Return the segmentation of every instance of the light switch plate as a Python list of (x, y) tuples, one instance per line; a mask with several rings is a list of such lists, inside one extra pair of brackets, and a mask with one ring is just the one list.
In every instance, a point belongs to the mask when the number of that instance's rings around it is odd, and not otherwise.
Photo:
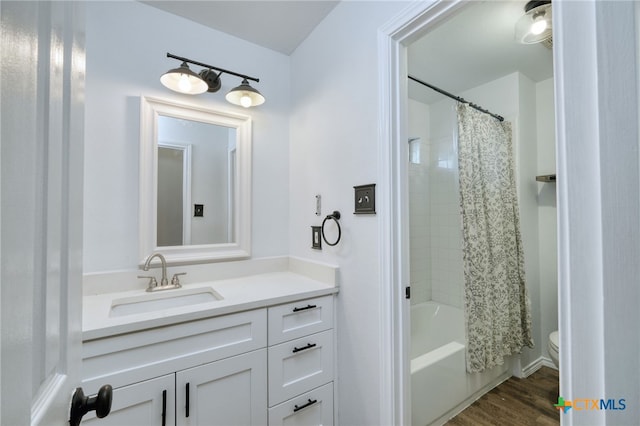
[(354, 186), (354, 214), (375, 214), (375, 188), (376, 184), (368, 184), (366, 185)]
[(321, 242), (322, 238), (321, 237), (321, 233), (322, 231), (320, 226), (311, 226), (312, 232), (312, 247), (310, 248), (320, 250), (322, 249)]

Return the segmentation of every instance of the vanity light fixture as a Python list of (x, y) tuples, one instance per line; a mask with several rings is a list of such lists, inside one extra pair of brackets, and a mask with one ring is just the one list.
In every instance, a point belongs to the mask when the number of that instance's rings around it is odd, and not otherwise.
[(245, 77), (240, 85), (234, 88), (226, 94), (226, 100), (233, 104), (242, 106), (246, 108), (252, 106), (260, 105), (265, 102), (265, 98), (260, 92), (251, 86), (250, 86), (248, 81)]
[(552, 9), (550, 0), (544, 0), (540, 1), (531, 1), (527, 2), (524, 9), (525, 13), (516, 23), (515, 28), (515, 37), (517, 41), (523, 44), (531, 44), (545, 42), (551, 39), (552, 35)]
[[(214, 93), (220, 89), (221, 85), (220, 75), (224, 73), (240, 77), (243, 79), (241, 84), (230, 91), (226, 96), (227, 101), (236, 105), (242, 106), (246, 108), (260, 105), (265, 102), (264, 96), (256, 89), (249, 84), (249, 80), (259, 82), (258, 78), (252, 77), (182, 57), (167, 53), (167, 57), (182, 61), (181, 67), (170, 70), (161, 77), (161, 83), (166, 87), (177, 92), (187, 94), (200, 94), (205, 92)], [(189, 69), (187, 63), (196, 65), (205, 68), (197, 74)]]
[(183, 62), (179, 68), (175, 68), (170, 70), (161, 76), (161, 83), (168, 88), (175, 91), (186, 94), (200, 94), (205, 92), (209, 89), (207, 83), (197, 74), (190, 70), (186, 62)]

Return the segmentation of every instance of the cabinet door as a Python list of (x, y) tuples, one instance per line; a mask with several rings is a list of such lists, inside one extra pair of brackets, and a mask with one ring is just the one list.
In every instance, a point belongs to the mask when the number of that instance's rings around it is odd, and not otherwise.
[(157, 426), (161, 425), (170, 426), (175, 425), (175, 374), (165, 376), (114, 389), (111, 413), (102, 419), (95, 418), (95, 411), (89, 412), (83, 417), (82, 425), (108, 426), (119, 426), (130, 425), (143, 426), (150, 425)]
[(263, 425), (267, 423), (267, 359), (266, 349), (262, 349), (182, 371), (176, 373), (176, 399), (177, 425), (193, 426), (198, 425), (214, 426), (219, 425), (229, 426), (236, 425), (240, 426)]

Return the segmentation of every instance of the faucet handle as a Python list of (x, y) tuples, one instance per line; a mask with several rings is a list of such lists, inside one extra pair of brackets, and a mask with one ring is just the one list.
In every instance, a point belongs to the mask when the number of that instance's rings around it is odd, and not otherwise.
[(173, 275), (171, 282), (171, 284), (178, 287), (181, 286), (178, 276), (188, 274), (185, 272), (181, 272), (183, 273), (177, 273)]
[(149, 279), (147, 290), (148, 291), (150, 291), (158, 285), (157, 282), (156, 278), (153, 276), (137, 276), (137, 278), (141, 278), (139, 279), (145, 278)]

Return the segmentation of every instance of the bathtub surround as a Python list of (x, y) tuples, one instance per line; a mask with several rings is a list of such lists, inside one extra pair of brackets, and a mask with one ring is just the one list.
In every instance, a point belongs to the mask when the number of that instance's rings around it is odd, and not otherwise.
[[(536, 84), (520, 73), (513, 73), (458, 94), (502, 116), (512, 123), (514, 157), (523, 248), (526, 260), (525, 271), (531, 305), (532, 337), (535, 342), (546, 342), (549, 333), (557, 328), (557, 287), (555, 253), (555, 186), (535, 182), (534, 176), (554, 169), (553, 94), (553, 78)], [(462, 308), (464, 285), (459, 198), (457, 177), (453, 167), (457, 162), (454, 130), (456, 126), (455, 100), (445, 99), (429, 105), (409, 99), (409, 131), (412, 136), (423, 136), (423, 155), (430, 159), (428, 164), (410, 165), (424, 168), (419, 172), (428, 176), (420, 189), (412, 190), (411, 197), (418, 193), (422, 200), (409, 200), (427, 210), (425, 238), (414, 237), (415, 231), (424, 224), (415, 223), (411, 215), (411, 258), (414, 263), (414, 246), (428, 255), (426, 259), (418, 255), (421, 263), (431, 265), (425, 279), (414, 279), (414, 267), (411, 268), (412, 304), (430, 300)], [(544, 365), (553, 366), (546, 350), (546, 344), (532, 348), (524, 347), (520, 358), (521, 366), (514, 366), (514, 375), (523, 376)], [(428, 242), (428, 249), (422, 248), (420, 240)], [(420, 295), (421, 300), (414, 300), (414, 295)], [(539, 223), (538, 213), (543, 214)]]
[(520, 228), (512, 150), (511, 122), (502, 122), (465, 104), (458, 104), (458, 155), (460, 190), (460, 201), (463, 229), (463, 250), (465, 285), (465, 317), (467, 340), (467, 370), (471, 373), (479, 372), (504, 363), (504, 357), (520, 352), (523, 346), (533, 347), (530, 305), (525, 283), (524, 258)]
[[(410, 245), (412, 296), (411, 327), (418, 326), (414, 333), (423, 333), (419, 340), (411, 338), (413, 360), (429, 352), (439, 358), (445, 348), (454, 349), (453, 338), (435, 348), (418, 349), (429, 332), (430, 322), (417, 319), (420, 324), (413, 324), (417, 306), (429, 301), (444, 308), (458, 307), (460, 328), (464, 330), (464, 283), (460, 207), (457, 171), (456, 124), (455, 100), (445, 99), (428, 105), (409, 98), (409, 135), (421, 138), (421, 164), (408, 164), (410, 198)], [(555, 259), (545, 254), (554, 249), (555, 192), (548, 193), (555, 188), (544, 189), (532, 177), (553, 166), (553, 78), (535, 84), (522, 74), (513, 73), (461, 93), (463, 97), (470, 99), (503, 116), (512, 123), (515, 175), (518, 186), (519, 210), (523, 236), (522, 246), (527, 260), (525, 264), (527, 283), (531, 298), (531, 336), (535, 342), (544, 342), (556, 323), (556, 280), (548, 269), (555, 270)], [(434, 409), (422, 410), (428, 420), (445, 421), (511, 375), (526, 376), (543, 365), (552, 366), (544, 343), (531, 348), (524, 347), (519, 357), (506, 357), (504, 364), (481, 373), (467, 374), (465, 362), (464, 336), (454, 357), (459, 361), (452, 373), (441, 379), (453, 387), (456, 400), (443, 405), (450, 411), (434, 414)], [(425, 396), (431, 386), (428, 377), (430, 368), (415, 370), (411, 377), (412, 394)], [(421, 408), (411, 410), (419, 417), (423, 406), (428, 404), (423, 397), (413, 403)], [(545, 221), (539, 224), (536, 213), (545, 207)], [(538, 254), (544, 252), (546, 264), (539, 263)], [(545, 200), (541, 207), (538, 191), (542, 191)], [(438, 363), (429, 363), (436, 371)], [(546, 280), (538, 279), (544, 271)], [(427, 423), (414, 418), (416, 424)]]
[(440, 424), (466, 407), (485, 393), (509, 377), (511, 367), (509, 362), (475, 374), (467, 374), (465, 366), (465, 338), (464, 321), (462, 309), (434, 302), (427, 302), (411, 305), (411, 361), (410, 366), (412, 389), (412, 402), (411, 425)]

